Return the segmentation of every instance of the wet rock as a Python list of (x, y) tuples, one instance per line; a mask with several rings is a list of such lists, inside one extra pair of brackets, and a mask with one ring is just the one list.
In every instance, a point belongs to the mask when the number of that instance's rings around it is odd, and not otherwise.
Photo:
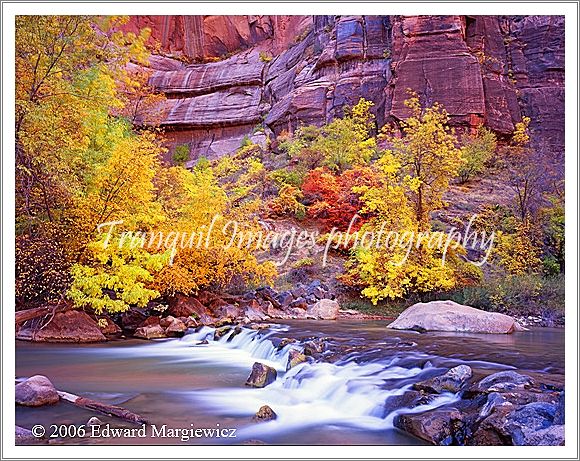
[[(507, 419), (506, 427), (512, 438), (514, 445), (529, 445), (552, 444), (560, 445), (559, 441), (563, 441), (563, 431), (562, 438), (558, 440), (558, 431), (552, 432), (548, 435), (545, 430), (550, 428), (553, 424), (556, 411), (556, 406), (541, 402), (534, 402), (520, 408), (511, 413)], [(559, 443), (547, 443), (551, 440), (552, 442), (557, 441)]]
[(290, 305), (290, 304), (293, 300), (294, 299), (292, 294), (288, 291), (286, 291), (279, 293), (276, 297), (276, 299), (280, 305), (281, 308), (284, 309)]
[(417, 390), (434, 393), (450, 392), (455, 393), (459, 392), (471, 377), (472, 375), (472, 371), (470, 367), (466, 365), (460, 365), (449, 370), (445, 374), (417, 383), (415, 383), (413, 387)]
[(477, 392), (509, 392), (517, 390), (521, 390), (529, 388), (534, 383), (531, 377), (523, 375), (511, 370), (507, 371), (501, 371), (488, 376), (481, 380), (473, 389)]
[(265, 313), (264, 313), (260, 305), (254, 300), (250, 305), (246, 307), (244, 311), (244, 315), (252, 322), (267, 320), (270, 317)]
[(308, 314), (315, 317), (319, 319), (328, 320), (335, 320), (338, 316), (339, 311), (340, 307), (337, 301), (327, 299), (322, 299), (309, 307), (307, 311)]
[(169, 316), (162, 318), (159, 319), (159, 323), (163, 328), (167, 328), (175, 319), (176, 318), (170, 315)]
[(426, 331), (441, 331), (506, 334), (523, 329), (512, 317), (502, 314), (484, 311), (450, 301), (434, 301), (426, 303), (418, 303), (406, 309), (395, 321), (387, 326), (392, 329)]
[(187, 327), (188, 328), (194, 328), (198, 326), (198, 324), (196, 320), (192, 317), (179, 317), (178, 319), (182, 321)]
[(504, 396), (496, 392), (488, 394), (486, 402), (480, 411), (478, 415), (479, 419), (483, 419), (490, 415), (497, 407), (512, 406), (512, 404), (506, 400)]
[(307, 361), (307, 357), (299, 351), (297, 350), (290, 350), (288, 355), (288, 359), (287, 363), (286, 370), (288, 370), (299, 364)]
[(480, 422), (469, 441), (469, 445), (512, 445), (511, 437), (505, 425), (506, 425), (507, 416), (514, 408), (510, 406), (498, 406), (493, 409), (490, 415)]
[(23, 328), (19, 330), (17, 338), (37, 342), (64, 343), (88, 343), (106, 341), (106, 338), (100, 329), (96, 321), (83, 311), (75, 310), (56, 313), (52, 320), (41, 329), (35, 329)]
[(277, 418), (277, 414), (267, 405), (265, 405), (261, 407), (253, 417), (252, 420), (257, 422), (261, 422), (274, 420)]
[(102, 333), (106, 336), (115, 336), (121, 334), (122, 332), (121, 328), (108, 316), (104, 315), (98, 316), (97, 322), (98, 326)]
[(234, 323), (234, 319), (233, 319), (229, 317), (218, 318), (214, 323), (214, 326), (217, 328), (227, 325), (231, 325)]
[(214, 340), (219, 340), (227, 334), (232, 330), (232, 326), (227, 325), (215, 329), (214, 334)]
[(160, 320), (161, 320), (160, 316), (149, 316), (138, 326), (142, 327), (146, 327), (149, 326), (160, 325)]
[(401, 394), (388, 397), (385, 401), (384, 407), (385, 409), (385, 414), (389, 414), (393, 411), (398, 410), (404, 408), (413, 408), (420, 403), (420, 402), (425, 396), (418, 391), (410, 390)]
[(259, 362), (255, 362), (252, 368), (251, 374), (249, 376), (245, 384), (251, 387), (262, 388), (270, 384), (276, 380), (277, 374), (275, 369)]
[(283, 338), (276, 344), (278, 345), (275, 345), (278, 350), (280, 350), (286, 346), (290, 344), (296, 343), (298, 341), (294, 338)]
[(89, 426), (100, 426), (104, 424), (102, 420), (101, 420), (97, 417), (93, 416), (87, 421), (86, 425)]
[(147, 317), (146, 312), (142, 309), (131, 307), (128, 310), (121, 314), (121, 325), (122, 329), (128, 332), (133, 333), (143, 322)]
[(201, 324), (206, 325), (212, 324), (215, 320), (210, 314), (206, 307), (196, 298), (178, 294), (176, 296), (169, 299), (169, 305), (167, 313), (175, 317), (188, 317), (192, 316), (197, 319), (198, 319)]
[(43, 444), (48, 442), (45, 438), (38, 438), (34, 436), (31, 430), (19, 426), (15, 426), (15, 445), (22, 445)]
[(218, 309), (216, 313), (218, 317), (223, 318), (228, 318), (232, 320), (232, 321), (240, 317), (242, 311), (238, 306), (231, 304), (225, 304)]
[(308, 309), (308, 305), (306, 299), (301, 297), (302, 298), (298, 298), (290, 303), (289, 306), (292, 309), (299, 309), (306, 310)]
[(242, 327), (238, 326), (236, 326), (231, 332), (228, 337), (226, 341), (229, 342), (233, 340), (233, 338), (242, 332)]
[(320, 354), (326, 349), (326, 345), (323, 339), (316, 339), (315, 340), (309, 341), (305, 343), (303, 349), (303, 353), (308, 356), (316, 357)]
[(20, 383), (15, 386), (15, 400), (18, 405), (33, 407), (37, 407), (46, 405), (50, 405), (58, 403), (60, 399), (56, 389), (47, 377), (40, 375), (35, 375)]
[(185, 323), (178, 319), (174, 318), (165, 330), (165, 335), (175, 337), (180, 337), (184, 335), (188, 328)]
[(394, 426), (434, 445), (446, 445), (459, 444), (455, 436), (463, 431), (462, 415), (459, 411), (453, 408), (444, 408), (442, 409), (437, 409), (418, 414), (404, 414), (396, 416), (394, 420)]
[(149, 339), (166, 338), (165, 330), (158, 324), (157, 325), (153, 325), (140, 327), (135, 331), (134, 336), (136, 337), (151, 340)]
[(201, 341), (196, 344), (197, 345), (208, 345), (209, 343), (207, 339), (205, 339)]
[(557, 425), (563, 425), (565, 422), (565, 393), (566, 392), (562, 391), (559, 396), (556, 406), (556, 410), (554, 416), (554, 424)]
[(306, 286), (300, 283), (292, 290), (291, 289), (292, 296), (295, 298), (300, 298), (306, 296), (307, 294)]

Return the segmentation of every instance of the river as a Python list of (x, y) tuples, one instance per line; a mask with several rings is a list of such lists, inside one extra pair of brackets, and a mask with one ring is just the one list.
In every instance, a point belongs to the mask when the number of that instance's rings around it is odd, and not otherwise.
[[(471, 365), (475, 374), (506, 369), (515, 369), (538, 374), (549, 374), (563, 383), (564, 365), (564, 329), (541, 328), (507, 335), (491, 335), (403, 332), (386, 329), (386, 321), (288, 321), (263, 330), (245, 329), (229, 342), (226, 336), (213, 342), (213, 329), (205, 327), (182, 338), (152, 341), (127, 340), (85, 345), (28, 343), (16, 341), (16, 372), (18, 378), (41, 374), (47, 376), (58, 389), (125, 407), (143, 416), (158, 426), (165, 424), (170, 428), (221, 428), (236, 429), (235, 438), (146, 439), (132, 438), (90, 438), (53, 440), (58, 444), (112, 444), (116, 443), (193, 444), (257, 443), (280, 444), (418, 444), (422, 442), (394, 428), (393, 419), (398, 412), (422, 411), (452, 402), (458, 398), (452, 394), (444, 394), (429, 403), (410, 410), (401, 405), (399, 397), (415, 383), (441, 369), (463, 364)], [(275, 338), (327, 337), (332, 349), (342, 350), (338, 360), (299, 365), (286, 372), (288, 352), (294, 345), (290, 344), (279, 350), (274, 347)], [(63, 402), (53, 406), (38, 408), (16, 407), (16, 424), (29, 428), (36, 424), (69, 424), (80, 425), (96, 414)], [(243, 385), (255, 360), (277, 368), (278, 376), (275, 382), (262, 389), (249, 388)], [(251, 416), (265, 403), (279, 415), (275, 421), (255, 423)], [(118, 425), (118, 421), (99, 415), (103, 421)], [(198, 344), (207, 338), (208, 344)]]

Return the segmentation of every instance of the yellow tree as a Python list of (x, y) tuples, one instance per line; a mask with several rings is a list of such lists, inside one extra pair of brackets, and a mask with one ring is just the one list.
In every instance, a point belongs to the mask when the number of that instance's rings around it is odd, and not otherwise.
[(401, 166), (400, 173), (408, 185), (417, 221), (421, 230), (427, 230), (429, 226), (429, 216), (430, 212), (443, 206), (442, 198), (444, 191), (448, 188), (450, 180), (455, 177), (464, 162), (461, 151), (458, 147), (458, 142), (448, 125), (448, 114), (442, 106), (436, 103), (431, 107), (423, 108), (416, 93), (409, 91), (410, 97), (404, 104), (410, 109), (411, 115), (400, 122), (403, 136), (399, 137), (383, 128), (381, 136), (390, 146), (388, 152), (398, 160)]

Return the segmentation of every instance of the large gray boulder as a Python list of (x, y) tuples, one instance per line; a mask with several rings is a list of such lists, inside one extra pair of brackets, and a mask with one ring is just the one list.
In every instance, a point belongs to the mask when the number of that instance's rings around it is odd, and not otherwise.
[(463, 332), (474, 333), (505, 334), (526, 330), (510, 316), (498, 313), (483, 311), (472, 307), (459, 304), (449, 300), (443, 301), (434, 301), (426, 303), (418, 303), (403, 311), (397, 319), (388, 326), (388, 328), (400, 330), (435, 331)]
[(59, 403), (59, 396), (57, 391), (49, 379), (41, 375), (36, 375), (29, 378), (25, 381), (16, 385), (15, 390), (15, 400), (18, 405), (34, 407)]

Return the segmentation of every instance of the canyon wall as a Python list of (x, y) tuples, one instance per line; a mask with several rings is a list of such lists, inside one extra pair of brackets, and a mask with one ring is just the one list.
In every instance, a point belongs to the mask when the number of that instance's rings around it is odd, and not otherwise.
[(523, 115), (531, 116), (534, 142), (546, 144), (557, 160), (563, 160), (564, 132), (564, 18), (560, 16), (171, 16), (133, 16), (126, 27), (129, 31), (148, 26), (158, 50), (151, 60), (151, 84), (166, 94), (164, 125), (170, 146), (189, 144), (192, 162), (201, 156), (213, 158), (234, 152), (246, 135), (258, 142), (296, 128), (301, 123), (320, 124), (342, 115), (344, 105), (356, 103), (361, 96), (373, 101), (378, 124), (394, 123), (408, 115), (404, 102), (409, 87), (417, 92), (424, 103), (440, 102), (451, 115), (451, 123), (460, 130), (472, 129), (483, 123), (501, 136), (508, 136)]

